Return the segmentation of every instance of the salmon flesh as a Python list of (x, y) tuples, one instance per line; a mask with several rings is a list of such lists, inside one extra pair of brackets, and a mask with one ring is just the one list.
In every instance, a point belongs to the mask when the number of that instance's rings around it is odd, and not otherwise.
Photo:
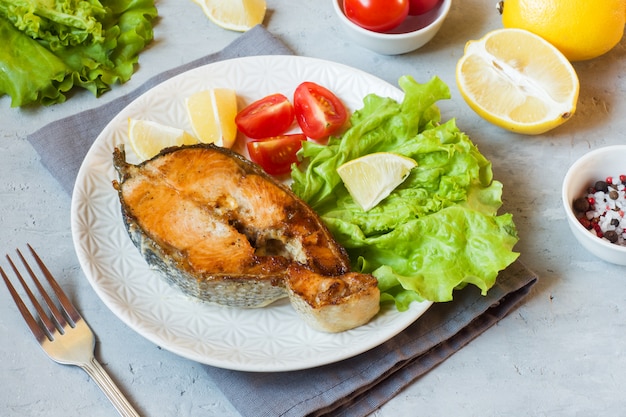
[(112, 160), (120, 178), (112, 182), (119, 195), (124, 223), (131, 239), (151, 267), (186, 294), (201, 300), (228, 306), (248, 308), (263, 307), (283, 297), (289, 297), (296, 310), (315, 329), (332, 332), (343, 331), (366, 323), (378, 312), (379, 296), (376, 279), (372, 275), (352, 273), (347, 253), (334, 239), (317, 214), (285, 185), (276, 181), (255, 164), (235, 152), (209, 144), (167, 148), (153, 158), (137, 165), (127, 163), (123, 147), (115, 149)]

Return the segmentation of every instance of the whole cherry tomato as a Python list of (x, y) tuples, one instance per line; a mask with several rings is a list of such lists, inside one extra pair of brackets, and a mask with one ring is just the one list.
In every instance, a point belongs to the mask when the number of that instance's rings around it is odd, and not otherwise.
[(287, 134), (261, 140), (251, 141), (247, 143), (247, 149), (251, 160), (261, 166), (269, 175), (281, 175), (289, 173), (291, 169), (291, 165), (299, 162), (296, 154), (302, 147), (302, 143), (307, 140), (306, 135), (299, 134)]
[(409, 0), (409, 10), (408, 14), (413, 16), (416, 15), (420, 15), (425, 13), (431, 10), (438, 4), (440, 0)]
[(396, 27), (406, 19), (409, 11), (409, 0), (343, 0), (343, 8), (347, 18), (356, 24), (368, 30), (379, 32), (386, 32)]
[(242, 133), (250, 138), (258, 139), (281, 135), (286, 132), (293, 123), (294, 117), (294, 110), (293, 106), (287, 97), (282, 94), (277, 93), (268, 96), (254, 102), (247, 106), (236, 115), (235, 120), (237, 127)]
[(317, 140), (324, 140), (339, 130), (346, 122), (348, 115), (346, 108), (336, 95), (326, 88), (315, 83), (311, 82), (303, 82), (295, 89), (293, 102), (295, 113), (295, 118), (303, 133), (310, 138)]

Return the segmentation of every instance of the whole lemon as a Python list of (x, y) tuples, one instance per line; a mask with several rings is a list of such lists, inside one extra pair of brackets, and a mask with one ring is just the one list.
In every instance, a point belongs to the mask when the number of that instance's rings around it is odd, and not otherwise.
[(626, 17), (626, 0), (604, 0), (600, 1), (582, 0), (504, 0), (499, 3), (498, 7), (502, 14), (502, 20), (504, 28), (518, 28), (525, 29), (542, 37), (559, 49), (570, 61), (578, 61), (591, 59), (599, 56), (609, 51), (619, 42), (623, 35)]

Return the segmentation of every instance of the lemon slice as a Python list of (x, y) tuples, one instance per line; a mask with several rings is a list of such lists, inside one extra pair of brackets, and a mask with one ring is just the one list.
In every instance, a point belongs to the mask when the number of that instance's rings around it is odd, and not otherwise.
[(350, 161), (338, 167), (337, 171), (348, 191), (357, 204), (361, 206), (364, 211), (368, 211), (390, 195), (392, 191), (406, 179), (412, 169), (418, 164), (413, 159), (397, 154), (386, 152), (373, 153)]
[(196, 136), (201, 142), (208, 143), (213, 143), (219, 146), (230, 148), (235, 143), (237, 132), (237, 127), (235, 123), (235, 119), (237, 112), (237, 100), (235, 90), (223, 88), (202, 90), (186, 98), (186, 107), (193, 130)]
[(522, 29), (500, 29), (488, 33), (481, 40), (467, 42), (464, 55), (457, 63), (456, 72), (457, 85), (464, 99), (476, 113), (491, 123), (514, 132), (533, 135), (540, 134), (552, 129), (570, 119), (575, 112), (579, 90), (579, 82), (576, 72), (565, 56), (543, 38)]
[(129, 118), (129, 140), (132, 148), (139, 158), (143, 160), (147, 160), (158, 154), (162, 149), (173, 146), (179, 146), (189, 144), (194, 144), (199, 141), (184, 130), (161, 124), (153, 121)]
[(193, 0), (202, 7), (203, 11), (210, 20), (219, 26), (226, 29), (235, 31), (244, 32), (250, 29), (256, 25), (262, 23), (266, 12), (266, 0)]

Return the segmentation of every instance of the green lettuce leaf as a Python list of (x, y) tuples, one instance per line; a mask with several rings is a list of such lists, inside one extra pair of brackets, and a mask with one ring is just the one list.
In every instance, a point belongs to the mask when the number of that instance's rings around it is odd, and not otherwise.
[(111, 0), (107, 1), (89, 0), (0, 0), (0, 33), (7, 46), (0, 51), (0, 95), (9, 94), (13, 107), (35, 104), (47, 105), (64, 102), (68, 93), (74, 86), (86, 89), (98, 96), (109, 90), (113, 84), (127, 82), (134, 72), (139, 54), (153, 38), (152, 20), (158, 15), (153, 0)]
[(70, 68), (57, 56), (29, 37), (25, 36), (6, 20), (0, 18), (0, 37), (5, 42), (5, 46), (0, 49), (0, 95), (7, 94), (13, 98), (12, 105), (17, 106), (42, 100), (61, 101), (59, 86), (70, 72)]
[(106, 14), (106, 10), (98, 0), (59, 0), (55, 1), (43, 0), (0, 0), (0, 14), (13, 24), (16, 28), (33, 39), (41, 39), (53, 50), (66, 46), (81, 44), (87, 42), (97, 42), (102, 39), (103, 29), (100, 21)]
[[(410, 77), (400, 77), (399, 84), (406, 94), (401, 102), (371, 94), (365, 97), (363, 107), (352, 115), (350, 128), (341, 137), (331, 138), (326, 146), (307, 141), (300, 153), (305, 162), (292, 170), (293, 190), (319, 213), (335, 237), (348, 250), (354, 270), (371, 273), (378, 278), (383, 301), (394, 300), (399, 310), (406, 310), (412, 300), (450, 301), (454, 290), (469, 284), (477, 286), (484, 295), (494, 284), (499, 271), (505, 268), (519, 256), (512, 250), (518, 239), (511, 214), (496, 214), (501, 206), (502, 183), (493, 180), (491, 164), (464, 133), (460, 131), (453, 120), (442, 123), (436, 101), (449, 98), (449, 88), (437, 77), (421, 85)], [(365, 213), (353, 200), (336, 172), (337, 167), (349, 160), (374, 152), (392, 152), (412, 158), (418, 163), (407, 179), (376, 207)]]

